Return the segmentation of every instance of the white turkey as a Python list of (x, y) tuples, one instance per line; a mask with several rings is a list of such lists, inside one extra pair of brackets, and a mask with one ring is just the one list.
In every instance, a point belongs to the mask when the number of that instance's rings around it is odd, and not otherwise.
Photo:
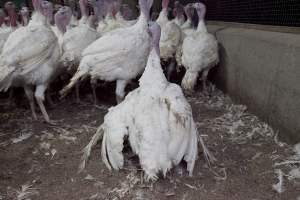
[(29, 22), (30, 17), (29, 15), (29, 11), (28, 7), (24, 6), (23, 6), (20, 11), (22, 26), (27, 26)]
[(27, 27), (21, 27), (12, 33), (11, 33), (4, 46), (0, 59), (1, 62), (0, 67), (0, 91), (5, 91), (12, 87), (23, 87), (30, 102), (30, 105), (34, 119), (38, 119), (35, 110), (34, 96), (42, 112), (44, 118), (47, 122), (51, 122), (45, 108), (43, 101), (44, 101), (44, 94), (57, 69), (57, 62), (59, 58), (59, 47), (57, 38), (51, 30), (48, 17), (51, 16), (52, 8), (52, 4), (46, 1), (37, 0), (33, 0), (33, 4), (35, 11)]
[[(78, 67), (81, 60), (83, 50), (86, 48), (99, 37), (99, 33), (96, 30), (94, 26), (94, 20), (93, 16), (90, 16), (86, 24), (80, 24), (76, 27), (70, 29), (64, 34), (62, 42), (62, 50), (63, 54), (61, 60), (61, 62), (66, 69), (67, 67), (67, 71), (72, 75), (77, 71), (77, 67)], [(76, 86), (76, 96), (77, 102), (80, 102), (79, 95), (79, 82)], [(84, 0), (79, 0), (82, 1)]]
[[(111, 108), (104, 118), (104, 122), (99, 128), (88, 145), (85, 148), (80, 167), (80, 171), (84, 169), (92, 148), (103, 135), (102, 146), (102, 159), (108, 168), (118, 170), (123, 168), (124, 164), (124, 159), (122, 153), (124, 140), (127, 135), (132, 150), (139, 158), (140, 164), (145, 174), (145, 179), (153, 181), (157, 180), (160, 172), (165, 176), (172, 167), (178, 165), (183, 159), (187, 164), (187, 170), (192, 177), (193, 170), (198, 153), (198, 132), (193, 117), (191, 107), (184, 96), (181, 88), (177, 85), (168, 82), (163, 73), (160, 63), (159, 41), (160, 37), (160, 28), (157, 23), (153, 23), (149, 28), (152, 36), (152, 49), (150, 53), (145, 71), (139, 81), (140, 87), (129, 93), (121, 104)], [(205, 157), (209, 163), (211, 156), (200, 137), (200, 142), (203, 148)]]
[(176, 52), (176, 56), (177, 68), (178, 66), (177, 71), (179, 71), (179, 67), (182, 66), (182, 46), (184, 39), (186, 36), (191, 34), (196, 31), (193, 26), (193, 23), (192, 18), (194, 14), (194, 7), (192, 3), (188, 3), (184, 8), (185, 13), (187, 17), (187, 19), (180, 27), (182, 32), (181, 37), (181, 41), (179, 46)]
[(70, 82), (61, 92), (63, 96), (79, 81), (88, 76), (92, 77), (90, 82), (95, 83), (98, 79), (106, 81), (117, 81), (116, 92), (117, 102), (119, 102), (125, 97), (125, 88), (129, 81), (135, 78), (143, 72), (147, 61), (147, 57), (149, 53), (150, 41), (150, 37), (148, 31), (148, 25), (150, 9), (152, 5), (152, 0), (139, 0), (139, 2), (141, 13), (136, 24), (132, 26), (124, 28), (119, 28), (104, 35), (85, 49), (82, 55), (83, 56), (78, 69), (76, 73), (73, 77)]
[[(136, 20), (126, 20), (124, 17), (122, 12), (121, 11), (121, 0), (116, 0), (114, 4), (115, 10), (116, 10), (116, 14), (115, 16), (116, 20), (120, 27), (125, 27), (133, 25), (135, 22), (136, 24)], [(127, 8), (127, 11), (125, 9), (125, 15), (126, 13), (126, 12), (130, 12), (129, 8)]]
[(58, 38), (59, 45), (61, 50), (61, 55), (63, 51), (63, 49), (62, 51), (63, 41), (63, 37), (65, 33), (66, 33), (68, 29), (71, 29), (70, 24), (70, 23), (72, 16), (72, 11), (70, 7), (66, 6), (63, 6), (59, 8), (59, 9), (56, 13), (54, 18), (55, 20), (55, 26), (52, 26), (52, 29), (55, 34)]
[(167, 77), (169, 81), (171, 76), (176, 64), (175, 55), (181, 40), (181, 30), (179, 26), (173, 21), (168, 20), (168, 8), (169, 0), (162, 0), (162, 10), (159, 15), (158, 19), (156, 20), (159, 25), (160, 25), (161, 29), (160, 50), (160, 54), (162, 61), (170, 62), (167, 68)]
[(173, 14), (173, 16), (176, 18), (173, 20), (178, 26), (182, 26), (184, 23), (185, 22), (184, 9), (183, 5), (181, 5), (179, 1), (175, 1), (174, 5)]
[(118, 16), (118, 20), (116, 17), (118, 10), (117, 11), (118, 2), (117, 2), (115, 0), (111, 1), (106, 1), (106, 8), (107, 10), (105, 18), (103, 22), (103, 24), (99, 24), (97, 31), (102, 35), (118, 28), (125, 27), (127, 27), (122, 24), (123, 20), (120, 21), (121, 16)]
[(79, 22), (80, 21), (76, 18), (78, 18), (78, 13), (76, 9), (76, 1), (78, 0), (64, 0), (64, 5), (68, 5), (70, 7), (72, 11), (72, 15), (71, 20), (69, 24), (70, 28), (72, 28), (78, 26)]
[(130, 8), (127, 4), (122, 4), (121, 8), (121, 12), (124, 19), (127, 20), (132, 20), (133, 14), (132, 10)]
[(81, 13), (81, 17), (78, 23), (78, 25), (86, 24), (88, 20), (89, 13), (88, 12), (87, 3), (88, 5), (88, 0), (79, 0), (79, 5)]
[(17, 21), (17, 15), (16, 11), (15, 4), (11, 2), (6, 2), (5, 5), (5, 9), (8, 15), (9, 22), (8, 26), (4, 25), (4, 22), (2, 28), (0, 28), (0, 55), (2, 51), (5, 43), (7, 40), (10, 34), (17, 29), (18, 26)]
[(218, 45), (217, 41), (214, 36), (207, 31), (204, 20), (206, 11), (205, 5), (201, 3), (195, 3), (194, 6), (197, 12), (199, 19), (197, 30), (185, 37), (182, 47), (182, 65), (186, 68), (186, 72), (183, 79), (181, 84), (184, 89), (188, 91), (192, 91), (197, 81), (200, 72), (202, 72), (202, 82), (204, 91), (206, 91), (206, 85), (207, 77), (209, 70), (217, 64), (219, 60), (218, 49)]

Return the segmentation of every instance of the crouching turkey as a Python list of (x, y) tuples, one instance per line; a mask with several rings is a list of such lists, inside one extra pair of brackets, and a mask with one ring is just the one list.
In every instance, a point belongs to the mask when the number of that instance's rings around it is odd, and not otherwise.
[[(187, 163), (187, 169), (190, 175), (192, 175), (198, 152), (198, 133), (193, 119), (191, 107), (185, 98), (180, 87), (174, 84), (168, 82), (163, 73), (160, 63), (159, 41), (160, 37), (160, 27), (157, 23), (152, 23), (149, 29), (152, 36), (152, 49), (150, 53), (145, 71), (139, 81), (140, 87), (128, 94), (122, 103), (110, 109), (108, 114), (104, 117), (104, 122), (93, 137), (89, 144), (85, 147), (80, 170), (84, 169), (87, 160), (90, 154), (91, 149), (103, 135), (102, 146), (102, 159), (108, 168), (117, 170), (122, 168), (124, 164), (124, 159), (122, 154), (124, 138), (127, 135), (131, 147), (134, 153), (138, 155), (141, 166), (145, 173), (145, 179), (154, 181), (158, 179), (158, 175), (161, 171), (164, 176), (173, 166), (177, 165), (184, 159)], [(212, 158), (201, 139), (200, 140), (205, 156), (208, 162)]]

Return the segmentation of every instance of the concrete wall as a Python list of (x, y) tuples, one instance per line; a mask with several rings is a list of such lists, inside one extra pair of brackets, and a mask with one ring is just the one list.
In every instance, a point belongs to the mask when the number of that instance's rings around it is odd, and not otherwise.
[(244, 28), (238, 28), (219, 25), (208, 25), (209, 31), (216, 35), (220, 45), (221, 63), (213, 72), (213, 79), (219, 88), (223, 89), (227, 93), (238, 103), (246, 104), (251, 111), (270, 124), (280, 132), (281, 139), (290, 142), (295, 143), (300, 141), (300, 34), (292, 33), (284, 33)]

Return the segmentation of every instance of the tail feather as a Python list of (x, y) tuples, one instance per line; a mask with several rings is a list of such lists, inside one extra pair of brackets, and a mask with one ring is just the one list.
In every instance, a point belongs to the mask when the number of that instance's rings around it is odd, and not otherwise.
[(87, 70), (82, 70), (78, 69), (78, 70), (75, 74), (70, 81), (71, 82), (60, 91), (60, 94), (62, 98), (66, 96), (69, 92), (75, 85), (77, 82), (85, 78), (88, 74), (88, 70), (86, 69)]
[(104, 135), (103, 137), (102, 146), (101, 155), (102, 159), (106, 166), (109, 170), (112, 170), (112, 168), (108, 160), (107, 150), (106, 146), (107, 144), (106, 139), (107, 141), (106, 137), (108, 136)]
[(85, 167), (88, 159), (90, 155), (92, 149), (97, 143), (101, 138), (102, 136), (104, 131), (102, 126), (100, 126), (97, 131), (94, 135), (89, 143), (83, 150), (83, 154), (81, 158), (81, 162), (80, 163), (78, 172), (80, 173)]
[(209, 164), (216, 162), (217, 160), (210, 152), (204, 143), (204, 142), (201, 136), (199, 136), (199, 140), (202, 147), (204, 156), (209, 166), (211, 165)]

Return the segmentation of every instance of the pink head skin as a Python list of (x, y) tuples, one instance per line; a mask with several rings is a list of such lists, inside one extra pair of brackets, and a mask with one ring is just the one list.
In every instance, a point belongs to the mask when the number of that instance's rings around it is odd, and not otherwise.
[(11, 2), (7, 2), (5, 5), (5, 8), (7, 12), (10, 19), (10, 24), (12, 27), (16, 27), (17, 25), (17, 15), (15, 7), (15, 4)]
[(186, 15), (189, 20), (193, 20), (192, 19), (194, 13), (194, 9), (193, 4), (190, 3), (186, 5), (184, 9)]
[(159, 44), (161, 33), (161, 29), (159, 25), (155, 22), (150, 22), (148, 23), (149, 27), (149, 32), (151, 36), (152, 40), (151, 44), (151, 48), (155, 49), (155, 50), (158, 56), (159, 54), (160, 56), (160, 51)]
[(199, 21), (201, 21), (205, 19), (206, 11), (206, 6), (202, 3), (195, 3), (194, 6), (195, 10), (196, 9), (199, 19)]
[(152, 6), (153, 2), (153, 0), (139, 0), (139, 5), (141, 13), (145, 18), (146, 16), (146, 18), (149, 22), (150, 16), (150, 10)]
[(22, 20), (22, 25), (25, 26), (28, 24), (29, 20), (29, 11), (28, 7), (24, 6), (23, 6), (20, 11), (20, 13)]
[(46, 15), (46, 17), (50, 23), (53, 23), (54, 19), (53, 21), (53, 10), (54, 12), (53, 4), (50, 2), (45, 0), (41, 2), (41, 12), (45, 17)]
[(70, 21), (72, 16), (72, 12), (71, 8), (67, 6), (62, 6), (64, 7), (61, 7), (55, 15), (55, 23), (59, 30), (63, 33), (67, 32), (66, 31), (67, 25), (68, 25)]
[(87, 4), (88, 3), (87, 0), (79, 0), (79, 4), (82, 17), (83, 16), (88, 17)]
[(168, 9), (169, 1), (170, 0), (162, 0), (162, 9)]
[(4, 24), (5, 18), (5, 13), (3, 9), (0, 9), (0, 27)]

